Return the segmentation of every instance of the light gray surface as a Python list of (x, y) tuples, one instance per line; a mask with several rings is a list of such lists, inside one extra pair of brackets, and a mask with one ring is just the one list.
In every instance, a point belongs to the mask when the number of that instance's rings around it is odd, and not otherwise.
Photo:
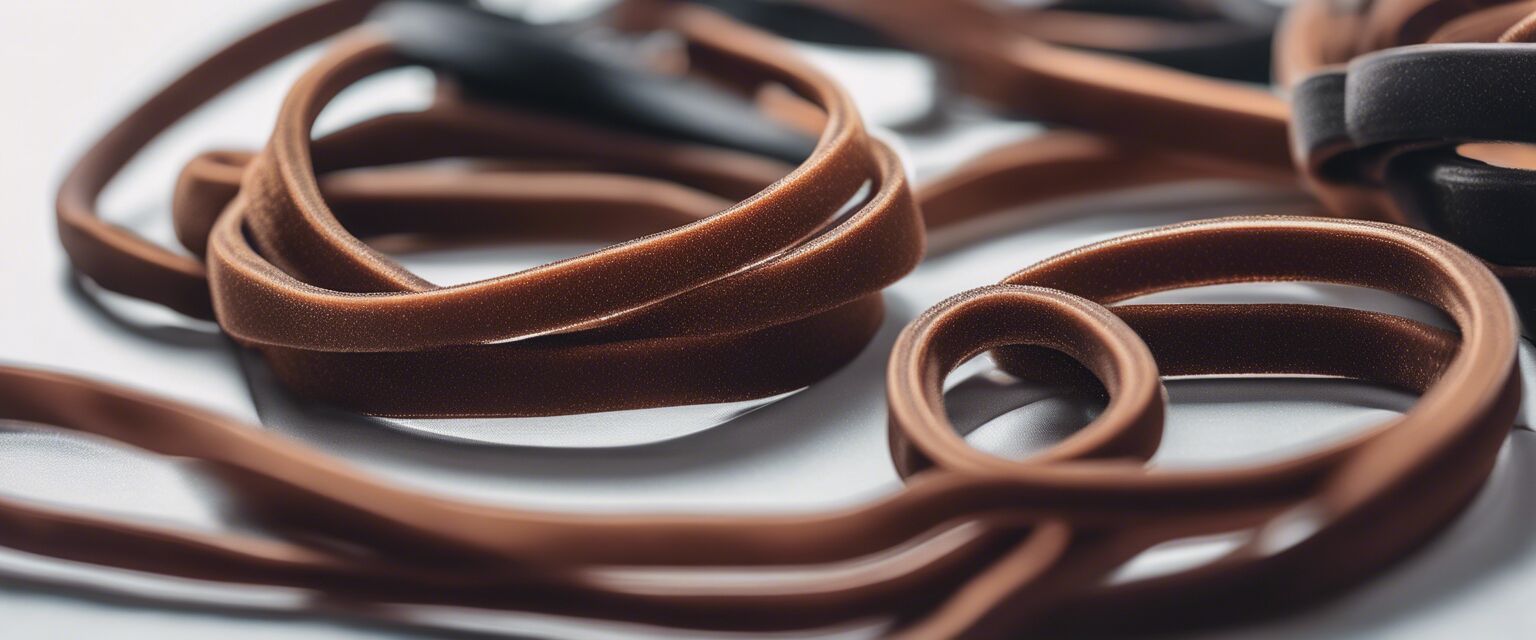
[[(810, 510), (854, 503), (897, 488), (885, 447), (882, 372), (888, 347), (902, 323), (949, 294), (994, 281), (1039, 258), (1123, 231), (1207, 215), (1280, 211), (1286, 204), (1270, 195), (1244, 193), (1239, 203), (1217, 188), (1165, 190), (1064, 209), (1054, 222), (936, 257), (891, 291), (886, 326), (860, 359), (820, 385), (710, 431), (657, 444), (619, 449), (545, 449), (468, 446), (382, 429), (364, 419), (297, 403), (267, 382), (261, 366), (204, 328), (73, 285), (53, 233), (51, 194), (65, 166), (106, 124), (200, 53), (291, 2), (4, 0), (0, 2), (0, 78), (12, 88), (0, 106), (0, 301), (0, 360), (88, 374), (198, 403), (304, 440), (399, 482), (487, 502), (565, 509), (721, 511)], [(279, 590), (222, 589), (92, 570), (6, 553), (0, 555), (0, 638), (321, 639), (455, 635), (501, 637), (502, 633), (563, 637), (624, 637), (644, 630), (452, 611), (408, 613), (348, 610)], [(1536, 548), (1529, 542), (1536, 520), (1533, 435), (1515, 432), (1492, 482), (1467, 516), (1404, 566), (1326, 607), (1259, 627), (1228, 631), (1206, 637), (1518, 638), (1536, 634)], [(1378, 389), (1316, 379), (1172, 382), (1168, 443), (1159, 464), (1209, 465), (1282, 455), (1349, 431), (1406, 406), (1412, 399)], [(0, 431), (0, 491), (196, 527), (222, 527), (216, 498), (196, 481), (195, 467), (134, 455), (101, 444), (30, 431)], [(166, 238), (163, 208), (178, 163), (203, 147), (260, 144), (283, 84), (300, 66), (289, 64), (218, 104), (155, 148), (109, 195), (109, 218)], [(1086, 418), (1092, 408), (1072, 399), (961, 374), (952, 393), (957, 422), (974, 427), (977, 445), (1006, 454), (1023, 452)], [(920, 108), (930, 73), (912, 60), (853, 57), (822, 52), (814, 56), (845, 78), (873, 116), (890, 122)], [(1424, 316), (1417, 304), (1349, 289), (1286, 286), (1216, 288), (1181, 294), (1179, 300), (1298, 300), (1349, 304)], [(942, 135), (907, 140), (913, 166), (926, 176), (974, 151), (1029, 132), (1023, 125), (972, 122)], [(445, 281), (470, 278), (575, 248), (521, 248), (511, 251), (411, 257), (407, 263)], [(426, 79), (405, 73), (357, 93), (325, 116), (333, 124), (379, 108), (419, 101)], [(584, 418), (602, 429), (630, 429), (629, 421), (602, 416)], [(1154, 562), (1180, 562), (1179, 553), (1164, 553)]]

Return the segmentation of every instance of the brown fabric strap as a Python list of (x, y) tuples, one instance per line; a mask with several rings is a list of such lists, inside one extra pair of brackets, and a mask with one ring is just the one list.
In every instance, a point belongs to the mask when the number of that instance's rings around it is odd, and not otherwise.
[[(879, 291), (911, 269), (923, 253), (921, 222), (893, 152), (866, 134), (846, 93), (767, 38), (701, 9), (669, 11), (664, 27), (685, 36), (690, 68), (750, 91), (773, 86), (820, 110), (821, 138), (811, 156), (795, 169), (744, 153), (648, 139), (445, 97), (425, 112), (384, 116), (311, 143), (311, 124), (332, 96), (361, 78), (405, 63), (385, 35), (363, 29), (348, 34), (289, 92), (270, 143), (260, 153), (220, 152), (193, 161), (177, 186), (176, 227), (180, 240), (204, 262), (154, 246), (94, 216), (93, 202), (111, 175), (154, 134), (255, 68), (361, 20), (374, 3), (342, 0), (288, 17), (224, 50), (152, 99), (85, 156), (60, 191), (60, 232), (76, 268), (108, 289), (144, 298), (198, 317), (216, 317), (229, 336), (265, 355), (282, 381), (298, 392), (367, 413), (396, 416), (530, 416), (742, 400), (797, 390), (827, 375), (854, 357), (874, 334), (882, 315)], [(463, 285), (439, 286), (410, 273), (364, 239), (388, 235), (429, 243), (558, 236), (621, 241), (606, 249), (521, 272)], [(443, 158), (475, 158), (492, 163), (454, 172), (424, 168), (358, 170)]]
[[(0, 418), (93, 434), (161, 454), (201, 460), (274, 539), (183, 531), (0, 499), (0, 543), (26, 552), (184, 578), (311, 589), (346, 600), (509, 609), (712, 630), (801, 630), (881, 616), (896, 620), (891, 633), (910, 638), (987, 637), (1178, 628), (1277, 612), (1357, 582), (1409, 551), (1458, 512), (1487, 475), (1519, 405), (1514, 315), (1496, 280), (1478, 261), (1442, 239), (1391, 225), (1310, 218), (1258, 217), (1195, 222), (1118, 238), (1045, 260), (994, 286), (963, 293), (928, 311), (903, 333), (890, 359), (888, 386), (893, 454), (909, 485), (893, 496), (843, 512), (785, 516), (575, 515), (492, 508), (397, 489), (287, 440), (183, 405), (80, 379), (13, 368), (0, 369)], [(1274, 463), (1222, 470), (1148, 469), (1161, 434), (1164, 399), (1159, 375), (1241, 373), (1317, 374), (1355, 378), (1423, 393), (1405, 415), (1317, 451)], [(969, 448), (948, 422), (940, 393), (945, 373), (970, 356), (989, 349), (1005, 369), (1022, 377), (1101, 384), (1111, 400), (1099, 418), (1052, 449), (1022, 461), (998, 459)], [(1327, 281), (1380, 288), (1417, 297), (1447, 313), (1456, 333), (1383, 314), (1305, 305), (1101, 305), (1152, 292), (1197, 285), (1257, 280)], [(1252, 541), (1213, 563), (1168, 575), (1116, 583), (1107, 576), (1133, 556), (1161, 542), (1192, 536), (1248, 531)], [(740, 582), (703, 579), (718, 568), (747, 573)], [(1275, 538), (1299, 525), (1312, 533), (1297, 543)]]

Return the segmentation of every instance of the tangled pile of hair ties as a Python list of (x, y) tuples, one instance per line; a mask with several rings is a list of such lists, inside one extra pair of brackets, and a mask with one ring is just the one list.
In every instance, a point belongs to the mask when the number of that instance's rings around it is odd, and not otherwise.
[[(1502, 0), (1299, 0), (1283, 14), (1265, 2), (1067, 0), (1022, 10), (979, 0), (628, 0), (603, 16), (614, 40), (666, 33), (654, 72), (616, 64), (565, 35), (459, 2), (330, 0), (251, 32), (169, 84), (107, 133), (71, 170), (58, 195), (58, 231), (77, 271), (103, 288), (214, 321), (297, 393), (377, 416), (543, 416), (760, 398), (813, 384), (856, 356), (882, 320), (882, 291), (921, 261), (925, 235), (1039, 202), (1152, 184), (1214, 178), (1306, 187), (1331, 217), (1232, 217), (1163, 227), (1079, 248), (938, 304), (905, 328), (890, 357), (887, 378), (891, 450), (906, 487), (870, 505), (796, 516), (587, 515), (494, 508), (400, 489), (299, 444), (182, 404), (78, 378), (18, 368), (0, 368), (0, 418), (100, 436), (159, 454), (202, 460), (271, 537), (185, 531), (0, 498), (0, 545), (47, 556), (180, 578), (301, 588), (360, 603), (450, 605), (718, 631), (792, 631), (881, 619), (886, 635), (915, 638), (1089, 635), (1165, 631), (1266, 617), (1337, 594), (1401, 559), (1456, 516), (1487, 478), (1520, 404), (1517, 312), (1536, 304), (1536, 257), (1526, 205), (1536, 201), (1531, 109), (1511, 88), (1536, 74), (1536, 2)], [(1220, 470), (1149, 469), (1166, 413), (1162, 375), (1307, 374), (1359, 379), (1417, 393), (1420, 400), (1402, 415), (1322, 449), (1277, 462)], [(977, 159), (913, 191), (892, 151), (866, 131), (845, 90), (795, 56), (782, 39), (904, 49), (932, 57), (952, 90), (1055, 129)], [(174, 192), (175, 229), (186, 253), (156, 245), (96, 216), (104, 186), (155, 136), (251, 73), (323, 39), (328, 51), (291, 88), (264, 149), (207, 153), (188, 164)], [(1108, 404), (1090, 424), (1042, 454), (1014, 462), (971, 449), (945, 417), (942, 381), (957, 364), (986, 351), (1012, 376), (1103, 389)], [(470, 284), (440, 287), (410, 272), (368, 241), (389, 237), (431, 243), (540, 238), (617, 241), (593, 253)], [(1193, 286), (1256, 281), (1328, 282), (1375, 288), (1418, 299), (1445, 312), (1453, 331), (1383, 313), (1301, 304), (1115, 304), (1146, 294)], [(395, 66), (429, 65), (441, 82), (429, 109), (374, 118), (317, 138), (310, 131), (323, 106), (351, 83)], [(1199, 567), (1128, 581), (1111, 579), (1128, 560), (1165, 541), (1246, 531), (1246, 543)], [(1278, 91), (1263, 87), (1273, 49)]]

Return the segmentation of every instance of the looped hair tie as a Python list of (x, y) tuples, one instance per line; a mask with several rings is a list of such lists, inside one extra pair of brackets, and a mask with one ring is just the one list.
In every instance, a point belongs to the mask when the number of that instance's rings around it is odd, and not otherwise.
[[(1519, 405), (1515, 317), (1495, 278), (1476, 260), (1442, 238), (1382, 223), (1260, 216), (1180, 224), (1110, 240), (1040, 262), (996, 285), (963, 293), (929, 310), (903, 332), (891, 356), (887, 380), (893, 455), (908, 484), (896, 494), (853, 509), (806, 515), (590, 515), (525, 511), (472, 504), (400, 490), (290, 441), (178, 404), (74, 378), (11, 368), (0, 369), (0, 417), (93, 434), (161, 454), (199, 459), (272, 538), (192, 532), (0, 499), (0, 544), (32, 553), (182, 578), (310, 589), (344, 600), (528, 611), (703, 630), (804, 630), (873, 619), (888, 620), (896, 638), (1011, 637), (1178, 629), (1267, 615), (1329, 595), (1370, 576), (1429, 538), (1472, 497), (1491, 469)], [(1406, 413), (1342, 441), (1281, 461), (1228, 469), (1174, 470), (1147, 465), (1160, 440), (1164, 403), (1160, 376), (1251, 373), (1328, 375), (1360, 379), (1422, 394)], [(1093, 422), (1049, 450), (1016, 462), (970, 449), (948, 422), (942, 399), (943, 376), (959, 362), (990, 349), (1002, 368), (1020, 377), (1100, 384), (1110, 402)], [(1309, 305), (1103, 305), (1178, 287), (1261, 280), (1326, 281), (1385, 289), (1418, 298), (1446, 312), (1456, 332), (1385, 314)], [(1117, 581), (1115, 571), (1149, 547), (1184, 538), (1235, 532), (1246, 541), (1212, 563), (1157, 576)]]
[[(349, 31), (289, 92), (268, 145), (258, 153), (217, 152), (191, 162), (176, 189), (177, 235), (194, 257), (163, 249), (95, 216), (95, 199), (112, 175), (160, 130), (265, 63), (362, 21), (376, 1), (333, 0), (275, 23), (226, 48), (151, 99), (88, 152), (60, 188), (59, 231), (75, 268), (107, 289), (156, 302), (195, 317), (214, 318), (235, 341), (261, 352), (286, 387), (367, 414), (404, 417), (533, 416), (755, 399), (803, 388), (849, 362), (873, 336), (882, 318), (881, 290), (913, 268), (923, 251), (921, 222), (895, 155), (865, 131), (846, 93), (768, 38), (705, 10), (678, 7), (660, 25), (686, 39), (689, 70), (729, 81), (749, 98), (761, 90), (787, 93), (800, 115), (784, 122), (759, 114), (760, 136), (725, 140), (735, 129), (619, 118), (611, 106), (584, 116), (631, 130), (662, 131), (722, 146), (678, 143), (459, 97), (495, 83), (450, 46), (399, 25), (423, 18), (501, 51), (581, 67), (587, 93), (547, 94), (536, 106), (547, 109), (638, 92), (656, 99), (635, 108), (655, 114), (668, 104), (637, 74), (592, 59), (526, 24), (477, 22), (467, 8), (413, 1), (390, 8), (382, 25)], [(608, 248), (524, 271), (461, 285), (439, 286), (411, 273), (365, 240), (403, 234), (434, 241), (554, 237), (618, 241)], [(330, 99), (358, 79), (420, 59), (468, 79), (424, 111), (382, 116), (312, 141), (311, 124)], [(714, 112), (697, 101), (705, 89), (676, 80), (655, 80), (686, 92), (682, 102), (729, 119), (742, 111), (716, 90)], [(492, 163), (449, 173), (434, 168), (367, 169), (443, 158), (479, 158)], [(797, 168), (766, 156), (789, 156), (807, 126), (820, 134)]]

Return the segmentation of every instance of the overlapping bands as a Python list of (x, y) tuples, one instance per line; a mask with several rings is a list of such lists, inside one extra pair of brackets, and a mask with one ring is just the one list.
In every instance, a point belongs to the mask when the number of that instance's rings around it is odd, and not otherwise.
[[(366, 76), (407, 63), (386, 32), (367, 27), (349, 32), (291, 88), (269, 144), (258, 153), (218, 152), (193, 162), (177, 188), (177, 234), (195, 258), (157, 247), (95, 216), (94, 199), (110, 178), (149, 138), (264, 63), (361, 21), (375, 2), (340, 0), (294, 15), (237, 42), (169, 86), (107, 135), (77, 166), (60, 190), (60, 234), (77, 269), (107, 289), (157, 302), (192, 316), (215, 318), (233, 339), (264, 354), (284, 384), (306, 395), (376, 415), (429, 417), (546, 415), (760, 398), (800, 388), (829, 374), (856, 355), (878, 327), (882, 311), (879, 291), (914, 267), (922, 252), (922, 225), (893, 152), (867, 134), (845, 92), (760, 34), (698, 8), (669, 12), (663, 27), (685, 36), (690, 68), (747, 90), (786, 89), (821, 128), (813, 152), (797, 167), (738, 151), (649, 139), (454, 98), (451, 90), (424, 112), (380, 117), (312, 142), (313, 121), (335, 94)], [(602, 250), (505, 276), (443, 287), (412, 274), (364, 240), (385, 235), (432, 241), (559, 237), (621, 241)], [(479, 159), (490, 163), (446, 173), (441, 167), (355, 171), (444, 158)]]
[[(896, 494), (847, 511), (787, 516), (586, 515), (493, 508), (399, 489), (289, 441), (185, 406), (72, 377), (0, 368), (0, 418), (93, 434), (164, 455), (201, 459), (270, 538), (184, 531), (0, 499), (0, 544), (31, 553), (182, 578), (307, 589), (341, 600), (525, 611), (701, 630), (784, 631), (881, 619), (889, 635), (922, 638), (1155, 632), (1263, 617), (1325, 597), (1371, 576), (1431, 537), (1469, 501), (1490, 471), (1519, 405), (1515, 316), (1486, 264), (1445, 239), (1391, 224), (1307, 218), (1229, 218), (1154, 229), (1075, 250), (939, 304), (906, 328), (892, 353), (887, 378), (893, 460), (907, 485)], [(351, 31), (291, 91), (266, 149), (206, 154), (188, 167), (177, 189), (177, 234), (196, 259), (162, 250), (94, 217), (93, 200), (114, 172), (157, 132), (266, 61), (356, 24), (373, 2), (328, 2), (240, 41), (152, 99), (85, 157), (60, 192), (60, 232), (79, 270), (107, 288), (217, 320), (238, 341), (262, 351), (287, 383), (311, 395), (384, 415), (531, 415), (756, 397), (806, 384), (852, 357), (879, 323), (879, 289), (912, 267), (921, 250), (921, 227), (890, 152), (863, 131), (844, 94), (755, 33), (701, 10), (667, 8), (647, 18), (689, 37), (691, 65), (742, 86), (773, 85), (798, 97), (777, 104), (822, 131), (814, 153), (797, 169), (742, 152), (668, 143), (460, 100), (451, 89), (426, 112), (385, 116), (312, 141), (312, 121), (335, 94), (363, 77), (406, 62), (383, 31)], [(1281, 174), (1274, 148), (1284, 109), (1262, 94), (1056, 46), (1008, 32), (980, 4), (936, 14), (916, 2), (892, 4), (872, 22), (897, 41), (941, 30), (914, 18), (956, 20), (953, 33), (923, 49), (964, 63), (973, 92), (1082, 128), (979, 160), (993, 170), (952, 176), (932, 192), (954, 221), (1033, 197), (1079, 193), (1107, 183), (1073, 178), (1073, 169), (1127, 168), (1117, 184)], [(1319, 450), (1260, 466), (1195, 471), (1152, 468), (1165, 413), (1162, 375), (1321, 374), (1386, 385), (1421, 395), (1405, 414)], [(1100, 387), (1110, 399), (1095, 421), (1047, 451), (1015, 462), (971, 450), (945, 417), (942, 380), (958, 363), (985, 351), (1015, 377)], [(443, 288), (409, 273), (366, 241), (454, 241), (500, 235), (637, 239), (535, 270)], [(1373, 158), (1390, 168), (1424, 142), (1479, 140), (1495, 122), (1465, 120), (1465, 130), (1398, 118), (1363, 128), (1346, 117), (1304, 139), (1344, 160), (1307, 165), (1328, 204), (1386, 203)], [(1460, 3), (1416, 1), (1347, 14), (1308, 47), (1286, 49), (1281, 69), (1317, 68), (1367, 48), (1488, 33), (1497, 21)], [(1309, 305), (1123, 305), (1143, 294), (1193, 286), (1250, 281), (1322, 281), (1382, 289), (1431, 303), (1455, 325), (1450, 331), (1392, 315)], [(1235, 533), (1245, 542), (1215, 561), (1169, 574), (1122, 582), (1115, 571), (1151, 547), (1184, 538)], [(438, 158), (478, 158), (470, 168), (414, 166)], [(1316, 2), (1293, 13), (1292, 26), (1315, 18)]]
[[(879, 618), (898, 637), (1004, 637), (1168, 630), (1269, 615), (1321, 598), (1371, 575), (1427, 539), (1469, 500), (1489, 473), (1519, 405), (1514, 314), (1496, 279), (1475, 259), (1443, 239), (1392, 225), (1310, 218), (1256, 217), (1187, 223), (1117, 238), (1040, 262), (996, 285), (959, 294), (928, 311), (905, 330), (891, 356), (887, 380), (893, 453), (907, 487), (866, 506), (828, 513), (779, 516), (649, 515), (596, 516), (496, 508), (404, 491), (282, 438), (178, 404), (74, 378), (18, 369), (0, 369), (0, 417), (98, 435), (157, 453), (201, 460), (272, 538), (181, 531), (10, 500), (0, 501), (0, 543), (32, 553), (177, 577), (312, 589), (338, 599), (530, 611), (706, 630), (799, 630)], [(1422, 395), (1404, 414), (1324, 448), (1275, 462), (1229, 469), (1177, 470), (1147, 467), (1160, 441), (1164, 409), (1163, 374), (1325, 374), (1384, 384)], [(1078, 433), (1034, 457), (1012, 462), (970, 449), (947, 421), (941, 394), (943, 376), (959, 362), (990, 349), (1003, 369), (1025, 378), (1100, 384), (1110, 397), (1103, 413)], [(1309, 305), (1105, 305), (1147, 293), (1204, 284), (1258, 280), (1324, 281), (1380, 288), (1416, 297), (1446, 312), (1455, 332), (1384, 314)], [(1151, 546), (1185, 537), (1243, 532), (1246, 542), (1212, 562), (1182, 571), (1126, 582), (1111, 579), (1116, 569)]]

